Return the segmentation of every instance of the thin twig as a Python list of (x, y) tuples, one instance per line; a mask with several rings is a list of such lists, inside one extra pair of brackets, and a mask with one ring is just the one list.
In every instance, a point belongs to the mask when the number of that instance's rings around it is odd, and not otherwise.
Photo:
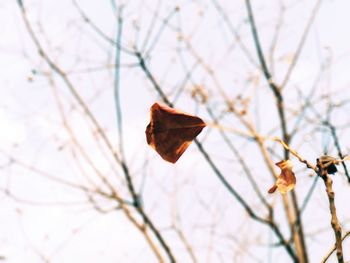
[[(321, 263), (325, 263), (337, 248), (335, 245), (333, 247), (328, 253), (322, 260)], [(349, 231), (342, 237), (342, 241), (343, 241), (350, 235), (350, 231)]]
[(283, 137), (283, 141), (289, 142), (289, 138), (286, 125), (284, 109), (283, 99), (280, 88), (274, 81), (270, 72), (267, 66), (266, 61), (264, 57), (259, 38), (257, 30), (251, 5), (250, 0), (245, 0), (247, 9), (253, 37), (258, 56), (262, 69), (262, 71), (276, 99), (277, 108), (281, 124)]
[(122, 46), (121, 42), (115, 41), (104, 33), (96, 24), (92, 22), (90, 18), (88, 16), (78, 4), (76, 0), (72, 0), (73, 4), (76, 8), (82, 18), (101, 38), (113, 45), (115, 45), (125, 53), (129, 54), (130, 55), (134, 55), (132, 51)]
[[(338, 153), (339, 158), (342, 159), (344, 158), (344, 156), (341, 149), (338, 136), (337, 137), (336, 129), (331, 123), (327, 122), (326, 125), (330, 128), (332, 137)], [(349, 183), (350, 183), (350, 176), (346, 165), (345, 162), (341, 162), (346, 176)]]
[(311, 15), (308, 21), (300, 41), (295, 52), (291, 63), (280, 86), (282, 90), (285, 87), (288, 82), (291, 75), (300, 55), (305, 42), (309, 33), (309, 31), (312, 25), (320, 7), (322, 2), (322, 0), (317, 0), (315, 6), (312, 11)]
[[(270, 213), (272, 212), (272, 208), (265, 198), (262, 194), (259, 188), (257, 183), (254, 178), (245, 161), (240, 154), (238, 150), (227, 136), (223, 129), (219, 129), (219, 132), (223, 139), (226, 143), (230, 150), (233, 152), (246, 175), (252, 186), (255, 192), (258, 196), (261, 202), (263, 203)], [(214, 121), (214, 125), (215, 124), (219, 123), (213, 113), (209, 107), (207, 107), (207, 111)]]
[(245, 46), (239, 34), (232, 24), (229, 18), (224, 9), (219, 3), (217, 0), (212, 0), (212, 2), (217, 11), (222, 17), (223, 20), (227, 26), (234, 38), (234, 40), (241, 49), (251, 64), (258, 68), (260, 67), (251, 54), (250, 50)]
[(284, 141), (277, 137), (274, 137), (273, 139), (281, 144), (284, 148), (286, 150), (296, 157), (300, 162), (304, 163), (307, 167), (313, 169), (316, 173), (318, 170), (318, 168), (307, 160), (302, 157), (298, 152), (293, 149), (286, 143)]
[[(121, 51), (120, 47), (116, 44), (115, 55), (115, 63), (114, 84), (114, 93), (116, 112), (117, 125), (118, 129), (119, 143), (119, 149), (122, 160), (125, 162), (123, 138), (123, 125), (122, 114), (120, 96), (120, 69)], [(118, 12), (118, 27), (116, 35), (116, 43), (120, 43), (121, 42), (123, 26), (122, 12), (122, 8), (121, 6)]]
[(273, 75), (274, 71), (274, 56), (277, 44), (278, 39), (281, 31), (282, 26), (284, 21), (283, 20), (285, 13), (286, 8), (285, 7), (283, 2), (282, 4), (282, 0), (280, 0), (280, 4), (278, 21), (277, 21), (272, 39), (269, 50), (269, 58), (270, 70)]
[[(145, 43), (144, 44), (143, 48), (145, 49), (148, 48), (144, 52), (146, 58), (150, 56), (150, 54), (155, 47), (158, 42), (159, 44), (159, 39), (161, 36), (163, 32), (163, 31), (169, 23), (174, 14), (175, 14), (178, 12), (178, 8), (176, 6), (169, 14), (167, 17), (162, 19), (162, 23), (156, 34), (153, 39), (153, 40), (149, 45), (149, 47), (147, 47), (148, 43), (148, 41), (151, 37), (149, 34), (149, 38), (147, 38)], [(154, 14), (154, 17), (157, 18), (158, 14)], [(143, 51), (143, 49), (140, 50)]]

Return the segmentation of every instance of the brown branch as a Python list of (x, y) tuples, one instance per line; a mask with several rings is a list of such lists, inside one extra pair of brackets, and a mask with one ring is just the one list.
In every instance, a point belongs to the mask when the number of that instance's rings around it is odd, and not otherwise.
[(304, 163), (307, 167), (308, 168), (313, 169), (316, 173), (318, 170), (318, 168), (307, 160), (302, 157), (298, 152), (293, 149), (286, 143), (284, 141), (277, 137), (274, 137), (273, 139), (281, 144), (284, 148), (286, 150), (296, 157), (300, 162)]
[(335, 246), (337, 253), (336, 252), (337, 258), (339, 263), (343, 263), (344, 262), (342, 245), (342, 230), (337, 216), (335, 202), (335, 194), (332, 187), (333, 181), (332, 183), (332, 178), (328, 175), (327, 170), (323, 163), (318, 159), (317, 161), (317, 165), (319, 169), (318, 175), (324, 180), (324, 184), (325, 184), (329, 203), (329, 207), (331, 215), (331, 225), (334, 233), (335, 239)]
[[(335, 237), (336, 242), (333, 250), (326, 256), (322, 262), (325, 262), (332, 253), (336, 250), (337, 254), (338, 262), (340, 263), (344, 262), (342, 246), (342, 242), (344, 239), (350, 232), (348, 232), (342, 239), (342, 230), (336, 213), (335, 198), (335, 194), (332, 187), (333, 181), (332, 183), (332, 178), (328, 175), (327, 170), (323, 163), (317, 160), (317, 166), (315, 166), (310, 163), (305, 159), (300, 156), (296, 151), (292, 149), (285, 143), (279, 138), (275, 138), (275, 140), (281, 143), (285, 149), (292, 153), (292, 154), (298, 158), (300, 162), (305, 163), (307, 167), (313, 169), (324, 181), (329, 202), (329, 206), (331, 215), (331, 224)], [(339, 160), (341, 161), (335, 159), (334, 162), (335, 163), (343, 162), (345, 160)]]
[[(325, 263), (337, 248), (335, 244), (332, 249), (329, 252), (323, 259), (321, 262), (321, 263)], [(342, 241), (343, 241), (350, 235), (350, 231), (349, 231), (342, 237)]]

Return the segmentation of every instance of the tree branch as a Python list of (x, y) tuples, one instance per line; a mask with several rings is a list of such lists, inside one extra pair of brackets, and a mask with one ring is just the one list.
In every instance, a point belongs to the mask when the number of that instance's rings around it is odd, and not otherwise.
[[(323, 259), (321, 262), (321, 263), (325, 263), (337, 248), (335, 244), (332, 249), (329, 252)], [(348, 231), (342, 238), (341, 240), (343, 241), (350, 235), (350, 231)]]
[(337, 258), (339, 263), (343, 263), (344, 262), (342, 245), (342, 230), (337, 216), (335, 202), (335, 194), (332, 187), (332, 179), (327, 172), (327, 167), (324, 167), (324, 165), (318, 158), (317, 161), (317, 165), (319, 169), (318, 174), (324, 181), (328, 198), (329, 203), (329, 207), (331, 215), (331, 225), (334, 233), (335, 239), (335, 246), (337, 253), (336, 252)]

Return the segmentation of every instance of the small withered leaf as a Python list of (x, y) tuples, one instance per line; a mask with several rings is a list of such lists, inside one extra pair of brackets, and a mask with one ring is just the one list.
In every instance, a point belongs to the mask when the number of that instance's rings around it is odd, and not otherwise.
[(156, 150), (163, 159), (169, 162), (174, 163), (178, 160), (188, 147), (192, 141), (202, 130), (206, 125), (203, 120), (198, 117), (176, 110), (167, 106), (154, 103), (150, 110), (150, 122), (146, 129), (146, 135), (147, 143)]
[(277, 185), (273, 185), (268, 191), (268, 193), (272, 194), (273, 193), (276, 191), (277, 187)]
[(336, 158), (330, 156), (324, 155), (317, 159), (317, 165), (322, 169), (326, 169), (328, 174), (335, 174), (337, 171), (337, 166), (336, 168), (335, 164), (338, 164)]
[(281, 169), (281, 172), (276, 181), (275, 185), (271, 187), (268, 191), (268, 193), (273, 193), (277, 189), (283, 194), (284, 194), (293, 189), (294, 189), (296, 182), (296, 178), (294, 173), (292, 170), (293, 166), (290, 160), (283, 160), (275, 164)]

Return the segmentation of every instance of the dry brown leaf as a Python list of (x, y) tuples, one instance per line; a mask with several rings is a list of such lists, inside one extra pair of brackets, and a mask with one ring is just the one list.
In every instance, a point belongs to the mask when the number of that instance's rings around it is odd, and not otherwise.
[(284, 194), (291, 190), (295, 188), (296, 178), (294, 173), (292, 170), (293, 166), (291, 161), (289, 160), (283, 160), (275, 164), (281, 169), (281, 172), (276, 181), (276, 184), (269, 189), (267, 193), (273, 193), (277, 189), (283, 194)]
[(175, 163), (185, 151), (193, 140), (202, 130), (206, 125), (203, 120), (195, 116), (171, 108), (167, 106), (154, 103), (150, 109), (151, 119), (149, 124), (146, 129), (146, 135), (147, 143), (157, 151), (163, 159), (172, 163)]

